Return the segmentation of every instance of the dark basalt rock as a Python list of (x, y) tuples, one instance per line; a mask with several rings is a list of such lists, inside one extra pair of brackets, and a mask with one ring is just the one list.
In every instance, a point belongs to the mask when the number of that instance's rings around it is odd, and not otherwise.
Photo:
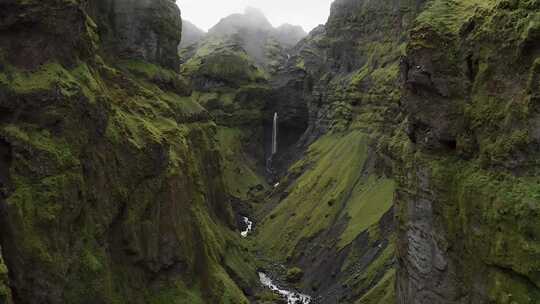
[(48, 4), (41, 1), (29, 1), (7, 0), (0, 2), (0, 47), (4, 52), (5, 60), (18, 67), (29, 69), (33, 69), (50, 60), (56, 60), (67, 65), (72, 65), (79, 59), (87, 59), (97, 49), (92, 36), (92, 24), (86, 19), (84, 11), (77, 2), (69, 1), (54, 1)]
[[(540, 158), (539, 152), (537, 103), (534, 97), (538, 87), (538, 65), (540, 50), (527, 36), (536, 37), (538, 23), (532, 20), (540, 7), (538, 2), (520, 1), (506, 1), (471, 4), (470, 8), (465, 0), (450, 4), (445, 1), (432, 1), (414, 27), (402, 65), (403, 95), (400, 108), (406, 113), (407, 130), (414, 152), (401, 156), (396, 170), (400, 186), (396, 195), (397, 216), (400, 223), (398, 231), (397, 303), (535, 303), (540, 301), (539, 263), (533, 257), (539, 254), (538, 248), (539, 232), (537, 207), (538, 177)], [(445, 14), (436, 10), (439, 5), (448, 6)], [(508, 26), (518, 19), (520, 26)]]
[(175, 70), (179, 70), (179, 61), (177, 53), (177, 48), (181, 40), (182, 26), (180, 11), (174, 0), (99, 0), (88, 4), (99, 29), (99, 33), (103, 41), (106, 50), (122, 59), (139, 59), (158, 64)]
[[(243, 259), (225, 268), (225, 258), (241, 249), (230, 233), (234, 226), (234, 219), (223, 182), (222, 159), (216, 137), (216, 127), (208, 112), (199, 105), (186, 99), (191, 90), (175, 71), (178, 67), (177, 47), (181, 30), (179, 10), (173, 1), (74, 1), (70, 0), (40, 1), (0, 1), (0, 259), (0, 302), (31, 303), (144, 303), (167, 300), (171, 292), (181, 298), (198, 282), (205, 282), (199, 289), (207, 302), (218, 303), (225, 291), (216, 287), (231, 283), (239, 268), (251, 269)], [(233, 302), (246, 302), (245, 297), (238, 288), (227, 295)], [(241, 277), (245, 286), (257, 281), (254, 268), (250, 278)], [(217, 277), (210, 269), (220, 270)]]

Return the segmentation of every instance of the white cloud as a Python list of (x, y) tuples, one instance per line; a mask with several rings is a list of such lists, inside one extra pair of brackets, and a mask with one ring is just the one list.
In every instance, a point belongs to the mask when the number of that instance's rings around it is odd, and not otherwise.
[(267, 17), (274, 26), (278, 26), (284, 23), (288, 23), (296, 25), (300, 25), (308, 32), (318, 25), (325, 23), (328, 17), (332, 0), (177, 0), (177, 3), (182, 11), (182, 17), (190, 21), (202, 29), (207, 30), (217, 23), (220, 19), (234, 13), (242, 13), (247, 6), (258, 8), (264, 12)]

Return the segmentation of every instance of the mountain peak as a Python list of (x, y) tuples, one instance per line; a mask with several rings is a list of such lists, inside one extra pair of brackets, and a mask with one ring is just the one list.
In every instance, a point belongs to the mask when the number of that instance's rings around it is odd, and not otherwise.
[(247, 6), (244, 11), (244, 15), (249, 16), (257, 17), (263, 19), (267, 19), (265, 15), (260, 9), (254, 7), (248, 6)]
[(243, 14), (238, 13), (230, 15), (222, 19), (213, 27), (209, 31), (209, 33), (214, 34), (219, 34), (224, 35), (237, 33), (239, 29), (265, 30), (269, 30), (273, 28), (273, 27), (261, 10), (251, 7), (246, 7), (246, 8)]

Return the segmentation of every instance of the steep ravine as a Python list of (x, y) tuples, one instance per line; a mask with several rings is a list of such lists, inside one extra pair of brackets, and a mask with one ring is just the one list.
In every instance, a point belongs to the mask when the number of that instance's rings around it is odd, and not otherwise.
[[(292, 25), (275, 28), (255, 9), (223, 18), (208, 34), (197, 33), (194, 43), (181, 45), (182, 21), (179, 9), (173, 0), (0, 0), (0, 304), (112, 303), (244, 304), (294, 303), (298, 299), (314, 304), (515, 304), (540, 304), (540, 0), (335, 0), (328, 21), (307, 35)], [(277, 152), (268, 163), (271, 151), (275, 113), (277, 113)]]

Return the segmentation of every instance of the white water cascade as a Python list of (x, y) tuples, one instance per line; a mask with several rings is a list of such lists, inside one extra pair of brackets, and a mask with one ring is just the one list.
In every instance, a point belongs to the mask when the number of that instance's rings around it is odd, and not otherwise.
[(291, 291), (281, 289), (275, 284), (273, 282), (265, 273), (259, 272), (259, 278), (261, 283), (268, 288), (277, 293), (282, 297), (286, 299), (288, 304), (311, 304), (311, 298), (310, 296)]
[(276, 112), (274, 113), (273, 124), (272, 143), (272, 156), (276, 154), (277, 152), (277, 139), (278, 133), (277, 135), (278, 129), (278, 113)]
[(241, 236), (244, 237), (244, 238), (248, 236), (248, 235), (252, 230), (253, 222), (246, 217), (244, 217), (242, 218), (246, 226), (246, 229), (242, 231), (241, 232)]

